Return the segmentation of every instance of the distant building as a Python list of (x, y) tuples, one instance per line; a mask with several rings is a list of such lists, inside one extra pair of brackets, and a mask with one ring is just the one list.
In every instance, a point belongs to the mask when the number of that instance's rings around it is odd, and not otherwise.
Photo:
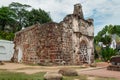
[(110, 47), (111, 48), (116, 49), (116, 45), (117, 47), (116, 42), (115, 40), (114, 40), (112, 40)]
[(98, 44), (101, 48), (103, 46), (103, 42), (98, 42)]
[(110, 45), (110, 48), (116, 49), (117, 45), (115, 38), (116, 40), (116, 34), (113, 34), (112, 37), (112, 41)]
[(101, 47), (105, 48), (107, 46), (102, 43), (104, 42), (98, 42), (98, 45)]
[(82, 6), (80, 4), (76, 4), (75, 6), (74, 4), (74, 10), (73, 14), (70, 14), (65, 17), (64, 20), (59, 23), (52, 22), (40, 25), (37, 24), (30, 27), (24, 29), (16, 33), (14, 41), (15, 45), (15, 50), (13, 58), (14, 62), (33, 63), (61, 63), (64, 61), (65, 64), (78, 64), (87, 63), (89, 64), (93, 62), (94, 58), (94, 45), (93, 47), (94, 34), (93, 19), (89, 19), (85, 20), (83, 14), (82, 10)]
[(0, 61), (11, 61), (12, 56), (13, 58), (14, 50), (14, 43), (11, 41), (4, 40), (0, 40)]

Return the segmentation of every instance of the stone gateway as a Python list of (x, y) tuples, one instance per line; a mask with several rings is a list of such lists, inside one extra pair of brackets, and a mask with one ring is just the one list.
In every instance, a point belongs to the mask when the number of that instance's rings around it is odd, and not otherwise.
[(12, 59), (14, 62), (33, 63), (37, 64), (46, 63), (63, 64), (74, 65), (78, 64), (87, 63), (89, 64), (93, 62), (94, 58), (94, 49), (93, 42), (94, 34), (93, 19), (89, 19), (85, 20), (83, 15), (82, 8), (81, 4), (75, 4), (73, 14), (70, 14), (65, 17), (60, 23), (51, 22), (44, 24), (37, 24), (22, 30), (16, 33), (14, 40), (15, 46), (15, 50), (14, 55)]

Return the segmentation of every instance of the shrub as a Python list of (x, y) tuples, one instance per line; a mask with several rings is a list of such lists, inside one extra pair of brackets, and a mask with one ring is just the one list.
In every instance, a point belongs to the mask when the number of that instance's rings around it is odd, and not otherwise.
[(8, 32), (0, 31), (0, 39), (10, 40), (10, 41), (14, 39), (14, 33), (10, 32)]
[(103, 61), (107, 61), (111, 59), (111, 57), (116, 55), (117, 52), (118, 51), (111, 48), (107, 47), (105, 48), (103, 48), (100, 53), (101, 56)]

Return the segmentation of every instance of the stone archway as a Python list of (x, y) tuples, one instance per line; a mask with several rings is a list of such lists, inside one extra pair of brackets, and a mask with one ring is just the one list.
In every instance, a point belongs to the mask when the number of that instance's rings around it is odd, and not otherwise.
[(16, 62), (21, 62), (22, 60), (23, 54), (22, 49), (19, 45), (19, 47), (17, 47), (18, 52), (17, 59), (18, 57), (18, 61)]
[(80, 43), (80, 47), (79, 48), (80, 52), (79, 59), (80, 57), (80, 62), (84, 63), (88, 63), (88, 52), (87, 48), (88, 50), (87, 46), (87, 42), (86, 44), (85, 40), (82, 40)]

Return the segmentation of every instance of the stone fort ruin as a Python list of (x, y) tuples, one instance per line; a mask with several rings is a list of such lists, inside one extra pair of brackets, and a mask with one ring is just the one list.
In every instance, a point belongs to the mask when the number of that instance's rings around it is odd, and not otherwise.
[(94, 53), (93, 38), (94, 34), (93, 19), (89, 19), (85, 20), (83, 15), (82, 8), (81, 4), (76, 4), (75, 6), (74, 4), (74, 9), (73, 14), (70, 14), (65, 17), (60, 23), (51, 22), (44, 24), (37, 24), (22, 30), (16, 33), (14, 40), (15, 46), (15, 50), (13, 58), (12, 58), (14, 62), (33, 63), (49, 63), (60, 64), (64, 61), (65, 63), (70, 65), (75, 64), (73, 65), (78, 64), (87, 63), (89, 64), (93, 62), (94, 58)]

